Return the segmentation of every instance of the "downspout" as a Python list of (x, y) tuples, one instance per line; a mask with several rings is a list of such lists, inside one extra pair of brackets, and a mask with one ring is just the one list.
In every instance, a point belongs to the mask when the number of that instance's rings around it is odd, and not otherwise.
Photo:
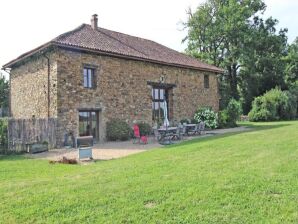
[(49, 57), (46, 56), (46, 55), (42, 55), (47, 59), (47, 85), (48, 89), (47, 94), (47, 109), (48, 107), (47, 114), (48, 119), (50, 116), (50, 61)]

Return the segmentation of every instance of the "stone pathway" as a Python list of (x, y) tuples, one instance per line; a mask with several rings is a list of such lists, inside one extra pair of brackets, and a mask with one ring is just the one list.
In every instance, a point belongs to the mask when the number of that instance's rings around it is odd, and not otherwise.
[[(135, 144), (131, 141), (117, 142), (108, 142), (94, 145), (92, 153), (95, 160), (107, 160), (119, 158), (124, 157), (129, 155), (143, 152), (150, 149), (164, 147), (158, 143), (153, 137), (149, 137), (147, 145), (140, 144)], [(56, 161), (62, 159), (63, 156), (69, 159), (77, 159), (78, 155), (78, 149), (63, 149), (56, 149), (45, 152), (33, 154), (27, 154), (25, 155), (31, 158), (52, 160)], [(214, 135), (221, 134), (236, 132), (241, 132), (251, 130), (247, 127), (235, 127), (237, 128), (221, 129), (206, 131), (205, 135), (197, 136), (192, 136), (186, 137), (182, 140), (185, 141), (192, 139), (206, 137)]]

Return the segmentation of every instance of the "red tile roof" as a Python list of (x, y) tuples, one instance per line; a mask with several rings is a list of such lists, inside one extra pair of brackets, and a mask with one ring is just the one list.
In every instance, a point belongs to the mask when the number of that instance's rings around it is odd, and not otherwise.
[(52, 45), (65, 46), (63, 47), (75, 48), (103, 53), (111, 54), (115, 56), (120, 56), (134, 59), (147, 61), (181, 67), (187, 67), (200, 70), (213, 71), (221, 74), (223, 70), (219, 68), (202, 62), (196, 59), (166, 47), (153, 41), (109, 30), (102, 28), (95, 30), (89, 25), (83, 23), (81, 26), (69, 32), (62, 34), (51, 41), (33, 50), (22, 55), (16, 59), (3, 66), (8, 67), (42, 49)]

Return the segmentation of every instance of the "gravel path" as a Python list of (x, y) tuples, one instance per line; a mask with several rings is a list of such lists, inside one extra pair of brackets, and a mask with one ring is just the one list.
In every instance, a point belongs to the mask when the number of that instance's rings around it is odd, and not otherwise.
[[(155, 141), (153, 137), (150, 137), (147, 145), (139, 144), (133, 144), (132, 141), (118, 142), (108, 142), (94, 145), (92, 152), (93, 158), (96, 160), (107, 160), (119, 158), (127, 156), (133, 154), (139, 153), (155, 148), (164, 147)], [(62, 159), (63, 156), (69, 159), (77, 159), (78, 155), (78, 149), (63, 149), (56, 149), (45, 152), (33, 154), (27, 154), (25, 155), (31, 158), (52, 160), (56, 161)], [(237, 128), (221, 129), (206, 131), (205, 135), (199, 136), (193, 136), (185, 137), (183, 141), (197, 138), (206, 137), (214, 135), (221, 134), (236, 132), (241, 132), (245, 131), (250, 130), (250, 128), (244, 127), (235, 127)]]

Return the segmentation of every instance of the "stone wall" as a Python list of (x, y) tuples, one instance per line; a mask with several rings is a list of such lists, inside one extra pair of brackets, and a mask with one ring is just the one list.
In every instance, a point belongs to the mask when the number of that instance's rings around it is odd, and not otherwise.
[[(144, 121), (152, 124), (152, 105), (151, 92), (152, 88), (147, 82), (159, 82), (161, 76), (165, 78), (165, 83), (177, 85), (171, 92), (170, 100), (172, 101), (171, 114), (174, 120), (178, 121), (183, 118), (192, 118), (198, 106), (210, 106), (217, 111), (219, 104), (218, 85), (216, 75), (212, 73), (203, 72), (191, 69), (180, 68), (139, 61), (118, 58), (65, 50), (61, 49), (55, 49), (46, 54), (50, 59), (50, 117), (57, 117), (57, 142), (59, 146), (63, 143), (64, 135), (71, 131), (78, 136), (79, 109), (99, 109), (99, 135), (101, 141), (105, 140), (105, 123), (112, 118), (121, 118), (131, 124), (135, 121)], [(48, 116), (48, 101), (47, 94), (48, 88), (47, 71), (47, 61), (45, 57), (39, 56), (24, 63), (11, 71), (11, 109), (13, 118), (32, 118), (33, 114), (37, 118), (44, 118)], [(83, 87), (83, 69), (85, 64), (97, 67), (96, 72), (96, 89), (88, 89)], [(208, 89), (204, 88), (204, 74), (209, 74), (210, 84)]]
[[(147, 84), (147, 81), (159, 82), (161, 76), (165, 76), (165, 82), (176, 85), (172, 92), (173, 106), (173, 118), (178, 121), (183, 118), (188, 118), (193, 117), (194, 113), (198, 106), (210, 106), (217, 111), (219, 104), (218, 85), (216, 75), (209, 73), (190, 69), (186, 69), (144, 62), (83, 53), (61, 50), (57, 58), (58, 62), (58, 116), (61, 125), (59, 130), (60, 136), (72, 130), (76, 136), (78, 133), (78, 108), (101, 108), (99, 123), (100, 128), (99, 132), (101, 141), (105, 139), (105, 122), (112, 118), (120, 118), (130, 123), (137, 120), (141, 120), (152, 124), (152, 117), (151, 86)], [(84, 64), (92, 65), (97, 67), (96, 72), (96, 89), (87, 89), (83, 87), (83, 70)], [(204, 74), (210, 74), (210, 87), (207, 89), (204, 88)]]
[[(37, 118), (44, 118), (48, 117), (48, 63), (46, 58), (42, 56), (39, 56), (11, 70), (11, 113), (14, 118), (32, 118), (33, 116)], [(57, 117), (57, 65), (54, 52), (47, 54), (50, 59), (50, 117)]]

